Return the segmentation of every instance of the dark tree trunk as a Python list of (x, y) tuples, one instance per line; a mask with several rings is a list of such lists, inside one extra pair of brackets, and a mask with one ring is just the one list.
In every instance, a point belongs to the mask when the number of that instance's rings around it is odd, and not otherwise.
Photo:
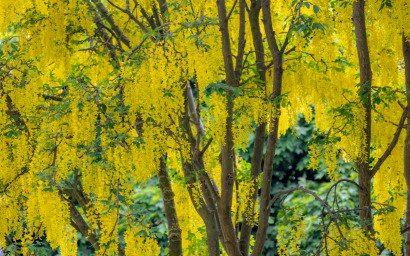
[[(251, 161), (251, 173), (253, 192), (250, 199), (247, 203), (247, 207), (242, 221), (240, 241), (240, 250), (243, 256), (249, 255), (250, 238), (253, 225), (253, 221), (256, 201), (258, 194), (258, 178), (261, 171), (261, 167), (264, 147), (266, 126), (266, 122), (264, 122), (259, 124), (255, 131), (254, 150)], [(261, 7), (261, 0), (252, 0), (249, 13), (249, 18), (253, 40), (254, 50), (255, 48), (256, 66), (258, 70), (259, 79), (261, 82), (257, 85), (263, 89), (266, 85), (266, 78), (265, 55), (259, 19)]]
[[(270, 198), (271, 185), (273, 168), (273, 164), (278, 136), (278, 130), (280, 114), (280, 104), (273, 105), (273, 110), (271, 114), (270, 124), (270, 132), (268, 136), (268, 142), (265, 155), (265, 160), (263, 168), (263, 172), (261, 194), (260, 208), (258, 226), (256, 237), (255, 245), (252, 252), (252, 256), (261, 256), (263, 250), (269, 224), (268, 222), (270, 213), (270, 209), (267, 208), (269, 204)], [(270, 0), (261, 0), (261, 4), (263, 16), (263, 22), (266, 34), (268, 45), (273, 58), (274, 71), (273, 88), (272, 95), (269, 95), (270, 99), (276, 99), (281, 95), (283, 71), (283, 56), (289, 41), (287, 37), (280, 50), (277, 44), (272, 24), (271, 17)]]
[[(240, 256), (239, 244), (232, 221), (231, 213), (233, 194), (233, 190), (235, 177), (234, 170), (234, 147), (232, 127), (233, 117), (233, 100), (234, 96), (231, 91), (227, 91), (228, 99), (226, 107), (228, 116), (226, 120), (226, 132), (222, 149), (221, 180), (221, 197), (217, 207), (222, 232), (225, 242), (225, 247), (228, 255), (233, 256)], [(219, 23), (219, 28), (221, 33), (222, 49), (226, 79), (226, 84), (232, 87), (236, 87), (239, 85), (238, 78), (239, 70), (235, 71), (233, 63), (230, 38), (228, 26), (228, 16), (227, 16), (225, 0), (217, 0)], [(244, 52), (238, 52), (241, 56), (237, 56), (237, 58), (241, 58)]]
[(362, 139), (361, 153), (357, 162), (357, 166), (359, 177), (359, 184), (362, 188), (359, 192), (359, 208), (367, 207), (367, 210), (360, 211), (360, 218), (364, 225), (369, 231), (373, 231), (371, 207), (371, 177), (369, 169), (370, 142), (371, 138), (371, 94), (370, 96), (372, 76), (367, 38), (365, 22), (365, 0), (356, 0), (353, 5), (353, 11), (356, 40), (356, 46), (359, 60), (360, 72), (360, 87), (362, 95), (366, 95), (362, 98), (363, 102), (363, 107), (366, 115), (364, 128), (365, 138)]
[[(270, 208), (268, 209), (270, 198), (271, 185), (273, 168), (273, 164), (278, 136), (278, 130), (280, 113), (279, 106), (275, 106), (271, 117), (270, 126), (270, 132), (268, 136), (268, 140), (265, 157), (263, 169), (262, 185), (259, 219), (255, 245), (251, 256), (257, 256), (262, 255), (265, 240), (269, 224), (268, 223), (270, 212)], [(283, 70), (282, 55), (279, 51), (274, 59), (274, 70), (273, 93), (273, 98), (276, 98), (281, 95), (282, 79)]]
[[(407, 187), (407, 196), (405, 217), (405, 221), (404, 228), (410, 227), (410, 112), (407, 113), (407, 118), (406, 135), (404, 149), (404, 175)], [(405, 79), (407, 99), (407, 107), (410, 107), (410, 44), (407, 38), (403, 35), (402, 41), (403, 47), (403, 54), (405, 65)], [(404, 233), (405, 243), (405, 256), (410, 256), (410, 232)]]

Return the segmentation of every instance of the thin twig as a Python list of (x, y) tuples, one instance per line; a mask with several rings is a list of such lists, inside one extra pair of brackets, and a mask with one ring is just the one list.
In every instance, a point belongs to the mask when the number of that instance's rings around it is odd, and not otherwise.
[(149, 35), (145, 36), (141, 42), (132, 50), (127, 59), (127, 61), (141, 48), (143, 44), (149, 37)]
[(334, 213), (329, 207), (316, 193), (301, 186), (295, 188), (283, 191), (277, 193), (273, 199), (271, 199), (268, 205), (265, 209), (265, 211), (268, 211), (272, 206), (279, 196), (284, 194), (288, 194), (294, 191), (299, 190), (311, 195), (322, 204), (322, 205), (327, 211), (331, 217), (332, 221), (333, 219), (338, 230), (340, 235), (344, 241), (346, 240), (337, 222), (337, 220), (335, 216), (334, 217)]

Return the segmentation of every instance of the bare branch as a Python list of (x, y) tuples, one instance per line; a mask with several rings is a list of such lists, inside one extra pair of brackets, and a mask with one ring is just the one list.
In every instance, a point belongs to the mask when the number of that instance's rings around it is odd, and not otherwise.
[(402, 230), (401, 229), (401, 234), (403, 234), (409, 231), (410, 231), (410, 227), (408, 227), (406, 228)]
[(203, 148), (199, 154), (200, 156), (204, 154), (211, 144), (213, 140), (212, 136), (208, 141), (207, 143)]
[[(122, 42), (129, 47), (130, 47), (130, 41), (128, 38), (115, 23), (115, 22), (112, 16), (107, 9), (100, 0), (92, 0), (92, 1), (96, 6), (98, 10), (101, 14), (104, 19), (108, 21), (109, 25), (110, 24), (112, 29)], [(109, 4), (112, 4), (111, 1), (107, 0), (111, 3)]]
[(96, 235), (90, 228), (80, 213), (76, 208), (73, 202), (69, 201), (70, 210), (71, 224), (74, 228), (86, 237), (87, 237), (87, 239), (92, 245), (96, 251), (100, 251), (99, 241), (98, 237)]
[(98, 29), (97, 31), (98, 31), (97, 35), (98, 35), (102, 38), (103, 44), (109, 51), (109, 55), (111, 59), (113, 59), (116, 65), (116, 69), (120, 67), (120, 63), (117, 55), (115, 46), (113, 45), (111, 37), (106, 33), (105, 29), (107, 28), (102, 21), (97, 11), (91, 3), (91, 2), (87, 1), (89, 11), (93, 14), (93, 20), (96, 25)]
[(43, 224), (43, 222), (41, 222), (38, 228), (37, 229), (37, 230), (34, 236), (33, 237), (33, 241), (32, 239), (33, 243), (34, 243), (38, 236), (40, 231)]
[(269, 203), (267, 208), (264, 210), (267, 211), (271, 208), (274, 203), (281, 195), (288, 194), (294, 191), (299, 190), (311, 195), (322, 204), (322, 206), (326, 209), (328, 213), (335, 222), (335, 224), (339, 232), (339, 233), (343, 240), (347, 240), (346, 239), (343, 235), (338, 224), (335, 216), (334, 213), (329, 207), (316, 193), (301, 186), (283, 191), (277, 193), (273, 199), (271, 199)]
[(293, 46), (292, 48), (284, 52), (284, 55), (286, 55), (296, 50), (296, 46)]
[[(129, 8), (129, 5), (127, 5), (127, 9), (123, 9), (120, 7), (114, 4), (110, 1), (107, 1), (115, 8), (116, 8), (121, 11), (128, 15), (130, 19), (134, 21), (145, 33), (149, 33), (149, 32), (145, 25), (139, 20), (134, 16)], [(151, 41), (154, 42), (156, 41), (156, 38), (152, 36), (150, 36)]]
[(50, 95), (43, 94), (42, 97), (46, 100), (52, 100), (60, 102), (64, 99), (61, 97)]
[(6, 192), (9, 187), (23, 175), (27, 173), (28, 173), (29, 169), (26, 167), (25, 167), (22, 172), (21, 172), (14, 177), (10, 182), (6, 184), (2, 190), (1, 189), (0, 194), (2, 194)]
[(283, 54), (285, 51), (287, 46), (288, 46), (290, 38), (291, 32), (293, 28), (294, 23), (292, 19), (291, 25), (290, 23), (289, 28), (287, 32), (285, 40), (280, 50), (281, 53)]
[(127, 59), (128, 60), (138, 51), (139, 51), (143, 44), (149, 37), (149, 35), (147, 36), (145, 36), (141, 42), (132, 50)]
[(157, 28), (157, 25), (156, 25), (152, 16), (150, 17), (146, 11), (141, 5), (140, 7), (141, 13), (142, 13), (144, 17), (148, 22), (151, 28), (154, 30)]
[(331, 191), (335, 186), (335, 190), (336, 188), (341, 182), (347, 182), (355, 185), (356, 186), (361, 190), (363, 189), (360, 185), (353, 181), (348, 179), (341, 179), (339, 180), (330, 187), (328, 191), (326, 196), (325, 201), (327, 204), (327, 200), (329, 195)]
[(161, 14), (164, 15), (167, 10), (166, 0), (157, 0), (158, 3), (160, 7)]
[(239, 82), (240, 81), (240, 77), (243, 69), (243, 61), (245, 49), (246, 40), (245, 39), (245, 32), (246, 34), (245, 25), (245, 21), (246, 23), (245, 16), (245, 0), (240, 0), (239, 26), (238, 43), (237, 57), (236, 59), (235, 72), (236, 78)]
[(405, 122), (408, 111), (408, 105), (404, 110), (402, 114), (401, 118), (395, 133), (392, 141), (386, 150), (381, 157), (380, 157), (375, 165), (370, 172), (370, 179), (374, 177), (374, 176), (380, 168), (381, 166), (387, 158), (389, 156), (396, 145), (398, 141), (400, 134)]
[(292, 188), (287, 190), (281, 191), (275, 194), (275, 195), (270, 201), (267, 207), (266, 206), (266, 210), (270, 209), (278, 198), (282, 195), (288, 194), (295, 191), (299, 190), (299, 189), (303, 187), (300, 186), (298, 187)]
[(348, 212), (357, 211), (368, 210), (368, 207), (364, 207), (360, 208), (346, 209), (344, 209), (336, 211), (332, 212), (336, 214), (339, 213)]
[(227, 17), (226, 16), (226, 21), (228, 21), (233, 11), (234, 10), (238, 0), (235, 0), (235, 1)]

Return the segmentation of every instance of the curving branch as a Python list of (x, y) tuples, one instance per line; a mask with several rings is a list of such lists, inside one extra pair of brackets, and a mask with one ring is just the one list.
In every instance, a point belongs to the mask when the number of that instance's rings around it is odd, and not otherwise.
[(408, 107), (406, 107), (403, 112), (398, 125), (392, 141), (386, 150), (383, 154), (378, 160), (374, 167), (371, 169), (370, 174), (370, 179), (374, 177), (377, 172), (390, 154), (396, 145), (400, 136), (402, 128), (404, 127), (404, 123), (405, 123), (408, 111)]
[(268, 211), (279, 197), (282, 195), (288, 194), (294, 191), (298, 190), (311, 195), (318, 201), (319, 201), (326, 210), (331, 217), (331, 221), (332, 219), (334, 221), (340, 235), (344, 241), (346, 240), (337, 222), (337, 218), (335, 216), (335, 212), (333, 212), (327, 204), (314, 192), (301, 186), (283, 191), (278, 192), (270, 201), (265, 211)]
[(337, 187), (341, 182), (347, 182), (353, 184), (357, 187), (358, 187), (359, 190), (362, 190), (363, 189), (360, 185), (353, 181), (348, 179), (341, 179), (339, 180), (332, 185), (329, 189), (326, 196), (325, 201), (327, 204), (327, 200), (330, 193), (332, 189)]

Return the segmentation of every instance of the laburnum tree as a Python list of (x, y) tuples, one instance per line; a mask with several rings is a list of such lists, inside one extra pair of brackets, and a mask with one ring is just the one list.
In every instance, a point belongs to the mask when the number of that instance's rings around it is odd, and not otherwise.
[[(269, 223), (270, 208), (286, 195), (300, 191), (321, 203), (321, 243), (312, 253), (318, 255), (378, 255), (387, 250), (396, 255), (410, 255), (410, 143), (410, 40), (410, 5), (407, 0), (278, 0), (0, 0), (0, 7), (0, 159), (0, 245), (13, 254), (32, 255), (35, 241), (46, 239), (52, 248), (59, 248), (61, 255), (77, 255), (77, 234), (85, 237), (98, 255), (159, 255), (161, 251), (153, 231), (137, 207), (134, 191), (154, 176), (158, 176), (168, 228), (168, 247), (164, 252), (170, 255), (262, 255), (269, 225), (278, 226), (278, 255), (301, 255), (300, 242), (307, 238), (305, 214), (297, 208), (283, 208), (287, 221)], [(309, 123), (314, 112), (318, 134), (310, 143), (310, 166), (312, 170), (325, 166), (331, 181), (326, 199), (303, 187), (294, 187), (271, 195), (274, 156), (278, 138), (297, 122), (297, 115), (302, 112)], [(339, 209), (337, 202), (338, 187), (342, 182), (356, 187), (359, 205), (350, 209)], [(339, 172), (339, 158), (354, 165), (358, 182)], [(239, 157), (239, 152), (245, 149), (252, 139), (254, 145), (250, 164)], [(345, 217), (348, 212), (357, 212), (359, 216), (355, 221)]]

